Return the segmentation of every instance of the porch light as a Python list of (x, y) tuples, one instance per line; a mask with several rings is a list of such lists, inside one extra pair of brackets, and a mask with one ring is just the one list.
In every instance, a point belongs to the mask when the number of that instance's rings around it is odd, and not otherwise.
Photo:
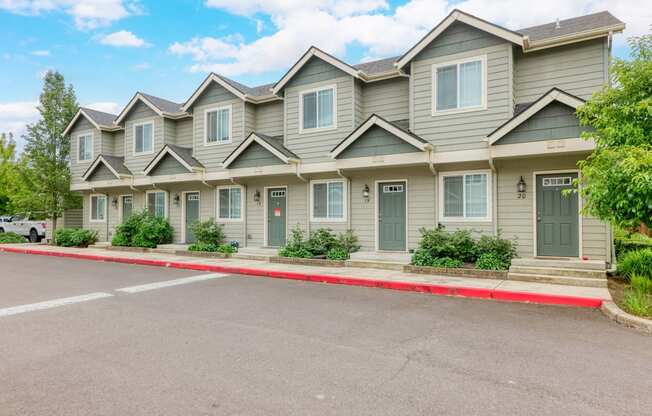
[(259, 189), (255, 190), (253, 197), (255, 203), (260, 203), (260, 201), (261, 195)]
[(177, 193), (176, 193), (173, 198), (174, 203), (177, 207), (180, 203), (180, 195)]
[(366, 184), (365, 184), (362, 191), (362, 197), (367, 201), (369, 200), (370, 196), (370, 190), (368, 185)]
[(517, 184), (517, 191), (520, 199), (525, 197), (526, 189), (526, 183), (524, 180), (523, 176), (521, 176)]
[(111, 203), (113, 208), (117, 208), (118, 204), (118, 198), (115, 196), (114, 196), (111, 201)]

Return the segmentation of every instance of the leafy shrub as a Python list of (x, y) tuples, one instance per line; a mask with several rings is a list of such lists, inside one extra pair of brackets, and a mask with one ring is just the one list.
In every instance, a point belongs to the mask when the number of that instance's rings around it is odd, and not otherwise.
[(476, 268), (483, 270), (506, 270), (510, 267), (494, 252), (487, 252), (480, 255), (477, 260), (475, 264)]
[(68, 247), (87, 247), (97, 241), (97, 231), (85, 229), (62, 228), (55, 231), (55, 243), (57, 246)]
[(191, 224), (190, 228), (198, 243), (212, 244), (218, 246), (224, 243), (225, 239), (225, 236), (222, 225), (218, 224), (212, 218), (206, 221), (197, 221)]
[(341, 247), (336, 247), (332, 248), (328, 251), (326, 255), (327, 259), (332, 260), (347, 260), (349, 257), (349, 253), (345, 248), (340, 246)]
[(218, 252), (227, 254), (231, 254), (236, 252), (237, 250), (237, 248), (230, 244), (221, 244), (218, 248)]
[(435, 258), (430, 252), (430, 251), (424, 248), (417, 248), (412, 256), (411, 263), (416, 266), (431, 266), (434, 262)]
[(649, 279), (648, 277), (636, 274), (633, 274), (630, 279), (630, 283), (632, 288), (646, 294), (652, 294), (652, 279)]
[(311, 233), (309, 238), (307, 242), (307, 249), (315, 256), (325, 255), (329, 251), (333, 248), (340, 246), (337, 239), (330, 229), (325, 228), (321, 228)]
[(117, 225), (112, 241), (112, 246), (133, 246), (133, 240), (138, 231), (143, 220), (146, 215), (150, 215), (144, 211), (140, 213), (134, 213), (130, 216), (121, 224)]
[(282, 257), (310, 258), (312, 257), (312, 253), (307, 247), (307, 243), (304, 238), (304, 233), (302, 229), (298, 225), (291, 230), (291, 236), (287, 244), (279, 250), (278, 254)]
[(618, 262), (617, 266), (617, 270), (620, 275), (629, 280), (634, 275), (638, 275), (643, 276), (649, 279), (652, 279), (652, 249), (645, 249), (641, 250), (631, 251), (624, 254)]
[(202, 252), (218, 252), (228, 254), (235, 253), (237, 249), (229, 244), (224, 244), (218, 245), (210, 243), (202, 243), (198, 242), (198, 243), (191, 244), (188, 248), (189, 251)]
[(458, 259), (464, 262), (472, 262), (476, 260), (477, 256), (477, 248), (475, 240), (471, 237), (471, 232), (467, 230), (458, 230), (450, 234), (450, 243), (453, 251), (450, 253), (450, 257)]
[(24, 243), (28, 242), (26, 238), (20, 235), (13, 232), (3, 232), (5, 233), (0, 233), (0, 244), (9, 244)]
[(623, 304), (626, 310), (631, 313), (635, 315), (642, 316), (648, 316), (652, 314), (652, 306), (650, 302), (649, 296), (645, 293), (639, 290), (633, 289), (627, 289), (624, 294), (623, 299)]
[(436, 258), (431, 265), (432, 267), (443, 268), (459, 268), (463, 266), (463, 262), (461, 260), (457, 259), (453, 259), (449, 257), (444, 257), (440, 258)]
[(358, 251), (361, 247), (359, 243), (358, 237), (352, 232), (354, 231), (349, 229), (343, 233), (338, 234), (338, 242), (339, 246), (345, 250), (349, 254)]
[(172, 228), (169, 223), (165, 218), (151, 215), (146, 211), (133, 214), (122, 224), (117, 227), (112, 241), (112, 245), (117, 246), (125, 246), (153, 248), (160, 244), (165, 244), (171, 242), (173, 234)]
[(447, 232), (442, 226), (435, 229), (420, 229), (422, 237), (420, 242), (419, 247), (426, 250), (435, 258), (442, 258), (447, 257), (461, 260), (463, 262), (471, 262), (475, 261), (477, 254), (476, 244), (471, 236), (471, 232), (467, 230), (458, 230), (452, 233)]
[(517, 254), (517, 243), (503, 238), (502, 239), (500, 231), (495, 236), (485, 235), (481, 236), (477, 243), (477, 252), (478, 256), (489, 253), (493, 253), (497, 259), (501, 260), (504, 269), (509, 269), (512, 260)]

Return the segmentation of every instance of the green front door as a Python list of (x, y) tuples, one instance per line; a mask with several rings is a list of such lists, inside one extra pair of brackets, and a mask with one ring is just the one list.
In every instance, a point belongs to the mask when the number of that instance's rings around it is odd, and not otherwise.
[(286, 245), (286, 194), (287, 192), (285, 188), (271, 188), (267, 190), (267, 245), (271, 247), (280, 247)]
[(536, 175), (537, 255), (542, 256), (579, 257), (579, 228), (578, 197), (576, 193), (564, 194), (563, 190), (573, 188), (573, 180), (577, 178), (577, 173), (562, 173), (558, 174)]
[(380, 250), (402, 251), (406, 250), (406, 182), (384, 182), (378, 184), (378, 220), (379, 240), (378, 245)]
[(122, 220), (123, 222), (127, 220), (132, 214), (133, 210), (133, 199), (132, 195), (124, 195), (123, 194), (121, 204), (122, 202)]
[(189, 192), (185, 194), (185, 235), (186, 243), (192, 243), (196, 242), (194, 234), (191, 225), (200, 219), (200, 196), (199, 192)]

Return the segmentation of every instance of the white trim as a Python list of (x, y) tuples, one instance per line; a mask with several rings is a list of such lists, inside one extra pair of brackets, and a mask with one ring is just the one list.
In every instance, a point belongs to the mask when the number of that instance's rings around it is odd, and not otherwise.
[[(459, 222), (466, 223), (493, 222), (493, 177), (491, 169), (483, 169), (481, 170), (475, 170), (453, 171), (439, 172), (438, 177), (438, 210), (439, 214), (438, 218), (439, 222), (446, 223), (446, 222), (459, 223)], [(468, 175), (474, 175), (476, 174), (486, 174), (486, 188), (487, 195), (486, 206), (487, 212), (485, 217), (448, 217), (444, 216), (444, 178), (454, 176), (463, 176), (463, 211), (466, 212), (466, 189), (464, 177)]]
[[(298, 130), (299, 134), (317, 133), (337, 129), (337, 114), (338, 110), (337, 93), (337, 84), (330, 84), (311, 88), (299, 91), (299, 117), (298, 124), (299, 128)], [(307, 94), (314, 93), (316, 94), (316, 104), (318, 105), (318, 92), (332, 89), (333, 93), (332, 101), (333, 103), (332, 125), (324, 127), (317, 127), (305, 129), (303, 126), (303, 96)], [(317, 110), (316, 117), (319, 113), (319, 109), (317, 106)]]
[(348, 137), (334, 148), (330, 153), (330, 157), (334, 159), (368, 130), (375, 125), (376, 125), (387, 131), (391, 134), (401, 139), (422, 151), (432, 149), (432, 145), (418, 140), (406, 132), (374, 114), (361, 125)]
[(187, 169), (190, 173), (194, 173), (197, 170), (202, 170), (200, 169), (196, 169), (191, 166), (172, 149), (166, 145), (164, 147), (152, 161), (148, 164), (146, 168), (143, 172), (144, 175), (148, 175), (158, 164), (166, 155), (170, 155)]
[(223, 168), (227, 168), (254, 142), (256, 142), (282, 161), (286, 164), (288, 164), (291, 162), (298, 162), (298, 160), (294, 158), (290, 158), (286, 156), (275, 148), (252, 132), (243, 143), (238, 146), (228, 157), (222, 164)]
[[(76, 151), (76, 155), (77, 163), (87, 163), (93, 161), (94, 157), (94, 135), (92, 130), (90, 130), (82, 133), (79, 133), (76, 137), (76, 145), (77, 143)], [(80, 142), (80, 138), (90, 137), (91, 141), (90, 152), (91, 150), (91, 156), (87, 159), (79, 159)]]
[(553, 101), (557, 101), (576, 109), (585, 103), (584, 101), (557, 89), (553, 89), (541, 97), (532, 105), (505, 124), (487, 136), (490, 145), (492, 145), (501, 138), (537, 113)]
[(392, 179), (374, 180), (374, 235), (375, 251), (381, 251), (379, 237), (380, 239), (379, 220), (379, 183), (401, 182), (405, 183), (405, 250), (391, 250), (391, 252), (408, 252), (409, 242), (409, 193), (408, 178), (403, 179)]
[[(310, 222), (321, 223), (336, 223), (347, 222), (348, 216), (348, 180), (341, 178), (339, 179), (329, 179), (311, 180), (310, 185), (309, 206)], [(328, 184), (331, 183), (342, 183), (343, 187), (342, 203), (343, 215), (341, 218), (334, 218), (328, 217), (318, 218), (314, 216), (314, 185), (319, 184)], [(327, 208), (328, 206), (328, 186), (327, 188)]]
[[(232, 121), (233, 117), (233, 107), (231, 103), (227, 105), (218, 106), (207, 108), (202, 110), (204, 115), (204, 123), (203, 146), (209, 146), (227, 144), (232, 143), (233, 139), (232, 131), (233, 127)], [(229, 111), (229, 130), (228, 132), (229, 136), (227, 141), (221, 141), (217, 140), (213, 142), (208, 142), (208, 113), (213, 112), (218, 112), (218, 115), (220, 110), (226, 110), (227, 108)], [(218, 131), (219, 129), (219, 118), (218, 120)]]
[(262, 103), (272, 101), (281, 100), (281, 97), (275, 96), (270, 87), (269, 94), (262, 96), (252, 97), (234, 87), (223, 79), (218, 75), (214, 73), (210, 73), (204, 80), (200, 86), (184, 104), (181, 108), (183, 111), (187, 111), (204, 92), (209, 87), (212, 82), (214, 82), (221, 86), (241, 100), (253, 103)]
[(114, 122), (116, 124), (121, 123), (126, 116), (135, 105), (139, 101), (144, 102), (143, 103), (159, 116), (164, 117), (164, 113), (157, 107), (138, 92), (130, 101), (124, 109), (120, 113)]
[[(221, 223), (239, 223), (243, 222), (245, 214), (244, 193), (245, 191), (243, 185), (223, 185), (215, 187), (215, 199), (216, 197), (215, 206), (215, 216), (216, 222)], [(223, 218), (219, 216), (220, 210), (220, 202), (219, 191), (223, 189), (240, 189), (240, 218)]]
[[(104, 223), (107, 221), (108, 213), (108, 204), (109, 202), (107, 194), (95, 193), (89, 195), (89, 223)], [(105, 200), (104, 215), (104, 219), (93, 219), (93, 208), (92, 201), (93, 197), (103, 197)]]
[[(559, 170), (533, 171), (532, 173), (533, 195), (532, 202), (533, 244), (533, 257), (548, 257), (546, 256), (539, 256), (537, 244), (538, 243), (537, 232), (537, 175), (559, 174), (570, 173), (576, 173), (579, 181), (581, 173), (579, 169), (563, 169)], [(578, 193), (578, 257), (567, 256), (571, 258), (582, 258), (583, 254), (583, 217), (581, 213), (583, 204), (581, 196)]]
[[(132, 125), (132, 154), (135, 156), (139, 156), (148, 155), (154, 153), (155, 143), (154, 144), (155, 138), (155, 124), (153, 120), (147, 121), (137, 122)], [(136, 128), (142, 126), (144, 127), (146, 125), (152, 125), (151, 132), (151, 150), (148, 151), (136, 152)], [(143, 132), (145, 131), (143, 127)], [(143, 138), (144, 140), (144, 133)], [(143, 145), (144, 148), (144, 142)]]
[(360, 71), (324, 52), (314, 47), (310, 47), (308, 50), (278, 82), (274, 86), (272, 89), (273, 94), (277, 94), (300, 70), (313, 56), (323, 60), (355, 78), (361, 79), (363, 73)]
[(534, 155), (547, 155), (558, 154), (581, 153), (588, 153), (594, 150), (596, 147), (594, 140), (586, 140), (579, 138), (570, 138), (568, 139), (560, 139), (533, 141), (529, 142), (506, 144), (498, 144), (490, 148), (491, 157), (495, 159), (500, 158), (520, 157)]
[(123, 198), (128, 196), (132, 198), (132, 213), (133, 215), (134, 205), (134, 195), (132, 194), (120, 194), (119, 196), (118, 194), (119, 202), (119, 212), (118, 219), (120, 224), (123, 223), (124, 219), (123, 206), (124, 208)]
[(91, 175), (100, 163), (103, 163), (111, 172), (117, 179), (121, 179), (124, 177), (130, 177), (130, 175), (121, 175), (108, 163), (106, 161), (102, 155), (99, 155), (91, 165), (86, 171), (82, 178), (83, 180), (87, 180)]
[(182, 191), (181, 212), (181, 244), (187, 244), (186, 237), (186, 195), (189, 193), (194, 193), (198, 194), (199, 198), (199, 216), (198, 220), (201, 221), (201, 191), (197, 190), (191, 191)]
[(145, 211), (146, 209), (149, 213), (148, 205), (149, 203), (148, 199), (148, 195), (153, 193), (157, 193), (161, 192), (165, 194), (164, 205), (164, 211), (165, 213), (164, 218), (168, 219), (169, 217), (169, 192), (165, 190), (161, 189), (156, 189), (152, 190), (147, 190), (145, 194)]
[(268, 243), (268, 222), (267, 218), (268, 198), (268, 189), (284, 188), (286, 192), (285, 197), (285, 209), (286, 235), (286, 245), (288, 240), (288, 229), (289, 223), (287, 210), (289, 195), (288, 185), (280, 185), (278, 186), (268, 186), (264, 187), (263, 208), (264, 230), (264, 237), (263, 241), (264, 247), (270, 247)]
[[(486, 54), (444, 62), (432, 64), (431, 69), (431, 116), (447, 115), (468, 112), (487, 110), (487, 98), (488, 94), (487, 79), (487, 56)], [(479, 61), (481, 62), (481, 104), (477, 106), (465, 107), (459, 107), (460, 103), (460, 77), (459, 70), (461, 64)], [(457, 83), (456, 89), (457, 97), (457, 108), (442, 110), (437, 110), (437, 68), (455, 65), (457, 73), (456, 77)]]
[(398, 69), (402, 68), (424, 49), (451, 25), (456, 21), (459, 21), (496, 36), (516, 44), (520, 46), (524, 46), (524, 37), (520, 35), (482, 20), (474, 16), (467, 14), (455, 9), (431, 31), (403, 56), (395, 64)]

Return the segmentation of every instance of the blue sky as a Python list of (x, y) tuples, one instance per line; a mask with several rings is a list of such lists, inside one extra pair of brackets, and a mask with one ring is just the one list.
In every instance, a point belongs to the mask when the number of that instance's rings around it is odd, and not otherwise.
[(352, 63), (400, 54), (455, 7), (514, 29), (607, 9), (627, 23), (628, 29), (616, 42), (615, 54), (624, 57), (628, 54), (624, 41), (625, 36), (643, 33), (652, 21), (652, 12), (643, 1), (592, 1), (549, 0), (540, 5), (518, 0), (495, 1), (487, 0), (448, 1), (444, 0), (194, 0), (162, 1), (101, 0), (0, 0), (0, 132), (9, 131), (21, 135), (24, 124), (36, 120), (35, 103), (41, 88), (41, 74), (48, 69), (57, 69), (75, 88), (80, 104), (117, 113), (138, 90), (179, 102), (186, 100), (211, 69), (250, 85), (271, 82), (279, 78), (307, 47), (313, 44)]

